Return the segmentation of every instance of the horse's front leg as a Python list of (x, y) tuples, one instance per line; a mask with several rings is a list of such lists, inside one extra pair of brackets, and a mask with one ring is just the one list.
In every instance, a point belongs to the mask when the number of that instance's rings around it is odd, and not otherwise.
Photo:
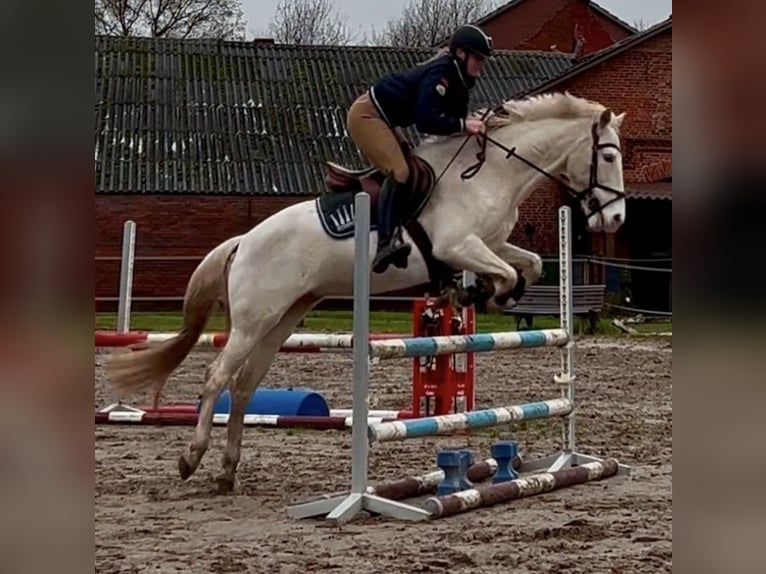
[(505, 242), (495, 251), (502, 259), (515, 268), (521, 273), (519, 280), (510, 295), (510, 298), (517, 302), (519, 301), (528, 286), (537, 282), (542, 274), (542, 260), (538, 254), (531, 252), (509, 243)]
[(505, 305), (518, 281), (518, 274), (516, 270), (497, 255), (477, 236), (472, 234), (461, 241), (449, 244), (439, 241), (435, 241), (433, 251), (434, 256), (454, 268), (473, 272), (479, 275), (491, 276), (493, 287), (489, 289), (494, 295), (495, 302), (501, 307)]

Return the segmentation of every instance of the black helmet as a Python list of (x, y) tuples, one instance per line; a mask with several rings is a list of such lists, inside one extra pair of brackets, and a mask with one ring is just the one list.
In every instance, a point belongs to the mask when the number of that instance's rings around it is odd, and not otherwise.
[(454, 54), (458, 48), (486, 57), (490, 57), (492, 50), (492, 38), (483, 32), (479, 27), (472, 25), (465, 25), (456, 30), (452, 37), (450, 44), (450, 51)]

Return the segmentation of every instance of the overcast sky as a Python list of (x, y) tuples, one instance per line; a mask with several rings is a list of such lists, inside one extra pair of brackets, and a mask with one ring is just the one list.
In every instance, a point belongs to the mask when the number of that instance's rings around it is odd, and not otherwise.
[[(338, 11), (346, 15), (353, 31), (369, 31), (372, 26), (379, 30), (386, 21), (399, 15), (409, 0), (335, 0)], [(597, 3), (630, 24), (641, 18), (646, 26), (650, 26), (668, 17), (672, 12), (672, 0), (598, 0)], [(268, 36), (267, 29), (272, 19), (279, 0), (241, 0), (247, 21), (247, 39), (257, 36)]]

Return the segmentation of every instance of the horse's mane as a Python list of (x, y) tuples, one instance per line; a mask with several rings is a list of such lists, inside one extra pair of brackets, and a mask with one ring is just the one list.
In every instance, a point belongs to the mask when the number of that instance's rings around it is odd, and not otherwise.
[[(517, 100), (508, 100), (492, 110), (485, 119), (487, 126), (491, 129), (522, 122), (544, 119), (566, 119), (591, 118), (600, 113), (606, 108), (602, 104), (572, 95), (568, 92), (558, 92), (539, 95)], [(472, 117), (480, 118), (484, 116), (486, 109), (480, 109), (473, 113)]]
[[(489, 130), (523, 122), (545, 119), (566, 119), (593, 118), (607, 108), (601, 104), (573, 95), (568, 92), (552, 92), (516, 100), (512, 99), (504, 102), (490, 111), (484, 119)], [(426, 136), (421, 143), (435, 143), (460, 137), (464, 134), (457, 134), (450, 136)], [(486, 112), (486, 108), (475, 110), (469, 117), (482, 119)]]

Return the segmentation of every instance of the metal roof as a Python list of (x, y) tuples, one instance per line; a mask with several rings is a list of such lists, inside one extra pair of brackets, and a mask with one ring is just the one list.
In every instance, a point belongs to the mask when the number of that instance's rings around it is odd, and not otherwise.
[[(391, 70), (406, 68), (433, 55), (433, 50), (358, 46), (304, 46), (207, 40), (95, 37), (95, 167), (96, 193), (294, 195), (317, 194), (323, 185), (325, 160), (333, 160), (361, 168), (360, 156), (345, 130), (346, 110), (353, 100), (380, 76)], [(493, 105), (561, 75), (575, 65), (574, 56), (560, 52), (499, 52), (486, 66), (471, 104), (473, 108)], [(415, 144), (420, 140), (416, 131), (409, 130)]]
[(664, 181), (659, 182), (645, 183), (626, 183), (625, 188), (627, 198), (642, 199), (656, 199), (661, 200), (663, 199), (672, 200), (672, 182)]

